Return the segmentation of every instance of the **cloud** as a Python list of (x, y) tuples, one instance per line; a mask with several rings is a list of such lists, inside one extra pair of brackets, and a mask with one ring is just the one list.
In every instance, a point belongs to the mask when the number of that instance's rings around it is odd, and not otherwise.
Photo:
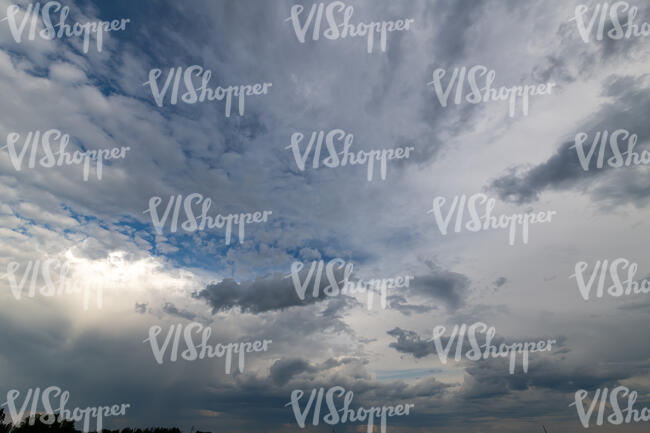
[[(6, 149), (0, 151), (0, 275), (11, 261), (25, 262), (71, 253), (80, 264), (79, 282), (104, 269), (107, 285), (103, 310), (84, 311), (77, 299), (38, 297), (14, 300), (7, 279), (0, 279), (0, 342), (11, 349), (0, 355), (0, 372), (9, 386), (24, 389), (56, 383), (69, 388), (74, 405), (132, 403), (129, 423), (245, 433), (299, 431), (287, 402), (292, 390), (339, 385), (353, 391), (358, 405), (416, 403), (416, 412), (389, 425), (392, 432), (530, 432), (534, 417), (551, 417), (562, 431), (574, 431), (575, 413), (566, 409), (574, 388), (604, 386), (622, 382), (644, 389), (649, 352), (643, 343), (644, 302), (585, 302), (567, 292), (564, 266), (588, 255), (623, 251), (643, 266), (648, 179), (646, 167), (582, 171), (571, 144), (576, 133), (623, 128), (639, 135), (639, 148), (648, 143), (648, 44), (642, 39), (583, 43), (569, 19), (575, 6), (561, 2), (453, 1), (354, 2), (354, 20), (367, 22), (410, 17), (416, 19), (412, 32), (389, 32), (388, 52), (367, 54), (363, 37), (298, 43), (287, 18), (292, 3), (201, 2), (190, 0), (146, 8), (135, 2), (88, 2), (72, 7), (71, 19), (131, 18), (127, 31), (107, 34), (103, 52), (82, 53), (77, 41), (13, 41), (6, 22), (0, 23), (0, 93), (10, 103), (0, 107), (0, 136), (56, 128), (71, 134), (70, 151), (130, 146), (127, 158), (105, 165), (102, 179), (83, 181), (80, 166), (14, 168)], [(490, 233), (441, 237), (423, 222), (426, 197), (476, 192), (486, 185), (504, 201), (531, 204), (553, 191), (571, 192), (571, 204), (637, 204), (624, 215), (612, 211), (604, 217), (553, 223), (544, 242), (509, 248), (485, 242)], [(550, 356), (531, 359), (529, 374), (508, 375), (504, 360), (438, 366), (426, 331), (434, 324), (491, 319), (505, 335), (568, 335)], [(506, 102), (441, 107), (428, 83), (434, 68), (469, 67), (479, 63), (497, 71), (496, 85), (558, 81), (557, 95), (533, 100), (530, 115), (507, 119)], [(369, 277), (415, 275), (409, 286), (389, 293), (390, 309), (368, 311), (362, 298), (308, 294), (301, 301), (287, 273), (293, 260), (327, 260), (342, 256)], [(269, 224), (247, 226), (244, 243), (224, 244), (223, 234), (212, 230), (156, 234), (145, 210), (150, 197), (199, 192), (210, 199), (220, 213), (272, 209)], [(221, 359), (156, 363), (145, 339), (151, 326), (167, 328), (181, 319), (211, 322), (211, 344), (272, 339), (269, 352), (247, 354), (245, 372), (225, 375)], [(223, 102), (156, 106), (146, 82), (149, 71), (195, 64), (212, 70), (211, 87), (272, 81), (269, 96), (247, 98), (245, 115), (225, 117)], [(301, 172), (287, 146), (293, 133), (336, 129), (354, 134), (353, 151), (414, 146), (410, 159), (389, 162), (386, 179), (368, 180), (360, 167), (314, 167), (313, 153)], [(427, 375), (399, 375), (419, 368)], [(421, 260), (432, 256), (445, 267)], [(558, 199), (559, 210), (574, 210)], [(561, 277), (544, 283), (543, 274)]]
[(428, 262), (428, 266), (431, 272), (423, 275), (416, 275), (409, 287), (409, 293), (442, 302), (448, 309), (453, 310), (457, 309), (464, 304), (470, 285), (470, 281), (468, 277), (463, 274), (444, 269), (432, 262)]
[(433, 341), (423, 340), (416, 332), (402, 329), (397, 327), (387, 331), (387, 334), (397, 338), (397, 341), (389, 344), (389, 346), (399, 352), (411, 354), (417, 358), (422, 358), (431, 354), (435, 353), (435, 346)]
[[(388, 345), (399, 352), (413, 355), (416, 358), (423, 358), (430, 355), (438, 355), (438, 353), (432, 336), (428, 338), (423, 338), (416, 332), (395, 327), (386, 333), (398, 340)], [(450, 359), (454, 357), (455, 350), (460, 340), (462, 345), (461, 353), (464, 353), (472, 348), (469, 338), (461, 338), (458, 334), (452, 340), (451, 335), (453, 327), (449, 327), (446, 333), (451, 336), (440, 336), (440, 342), (443, 348), (447, 348), (451, 340), (453, 349), (448, 356)], [(498, 335), (491, 340), (491, 345), (498, 348), (502, 344), (512, 344), (516, 342), (535, 342), (543, 340), (550, 340), (547, 338), (529, 338), (507, 339), (502, 336)], [(565, 345), (566, 337), (560, 336), (554, 338), (553, 351), (556, 351)], [(486, 342), (485, 333), (476, 334), (476, 339), (479, 345), (484, 346)]]
[(278, 385), (284, 385), (294, 376), (306, 372), (310, 373), (317, 370), (306, 361), (302, 359), (282, 359), (277, 361), (271, 366), (270, 373), (270, 377), (273, 382)]
[[(169, 302), (165, 302), (162, 308), (163, 312), (167, 313), (167, 314), (175, 316), (189, 320), (194, 320), (197, 316), (193, 313), (189, 311), (177, 308), (173, 303)], [(146, 308), (146, 304), (145, 305)]]
[(414, 313), (417, 314), (421, 314), (429, 312), (437, 308), (432, 306), (413, 304), (408, 304), (406, 298), (402, 296), (398, 295), (387, 296), (388, 305), (389, 303), (390, 308), (396, 310), (405, 315), (409, 316)]
[(503, 360), (493, 359), (472, 363), (465, 369), (468, 379), (460, 390), (460, 396), (465, 399), (485, 399), (492, 398), (496, 395), (503, 395), (518, 391), (538, 389), (548, 390), (568, 394), (573, 394), (579, 389), (593, 390), (606, 387), (612, 388), (623, 383), (629, 378), (647, 374), (650, 369), (650, 362), (624, 362), (606, 363), (598, 362), (587, 364), (569, 365), (556, 359), (531, 355), (530, 363), (528, 372), (517, 371), (513, 374), (503, 375), (504, 364)]
[[(545, 190), (586, 190), (594, 199), (611, 201), (620, 204), (631, 203), (642, 207), (650, 195), (650, 191), (641, 179), (647, 180), (648, 172), (643, 167), (627, 166), (613, 168), (605, 163), (601, 169), (595, 166), (599, 150), (597, 142), (594, 155), (587, 171), (582, 168), (575, 146), (575, 138), (563, 142), (552, 156), (545, 162), (528, 168), (521, 166), (510, 168), (507, 173), (491, 181), (488, 187), (490, 191), (495, 192), (502, 200), (518, 204), (525, 204), (537, 201)], [(580, 127), (574, 133), (587, 133), (588, 138), (583, 147), (586, 153), (590, 150), (597, 133), (607, 130), (610, 134), (621, 129), (638, 136), (638, 144), (634, 151), (640, 154), (650, 144), (650, 127), (644, 114), (650, 111), (650, 90), (646, 84), (650, 78), (646, 75), (638, 77), (611, 75), (603, 85), (602, 92), (607, 99), (602, 108)], [(614, 155), (609, 143), (604, 149), (604, 162)], [(619, 140), (619, 149), (624, 153), (629, 147), (623, 135)]]
[[(242, 312), (260, 313), (278, 310), (301, 305), (307, 305), (322, 301), (328, 298), (324, 290), (330, 284), (325, 273), (322, 274), (319, 282), (309, 274), (309, 266), (305, 266), (298, 274), (300, 284), (306, 285), (304, 299), (300, 299), (291, 277), (278, 273), (264, 277), (259, 277), (252, 281), (244, 281), (239, 283), (233, 279), (227, 278), (218, 283), (209, 285), (194, 296), (207, 301), (213, 308), (213, 312), (226, 311), (235, 308), (240, 308)], [(347, 302), (353, 302), (352, 298), (339, 295), (331, 300), (325, 313), (329, 315), (346, 307)], [(335, 267), (334, 274), (337, 281), (343, 281), (343, 270)], [(314, 296), (315, 287), (319, 287), (318, 294)], [(309, 275), (310, 281), (306, 280)]]

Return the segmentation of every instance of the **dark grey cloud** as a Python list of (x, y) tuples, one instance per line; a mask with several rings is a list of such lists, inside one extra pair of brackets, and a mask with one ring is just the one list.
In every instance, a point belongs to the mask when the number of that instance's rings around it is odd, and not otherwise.
[[(311, 304), (325, 300), (327, 296), (322, 289), (329, 285), (324, 274), (321, 281), (321, 289), (316, 297), (312, 296), (313, 280), (308, 286), (303, 301), (298, 295), (291, 279), (282, 274), (275, 274), (264, 277), (259, 277), (252, 281), (244, 281), (240, 283), (230, 278), (225, 279), (218, 283), (209, 285), (203, 290), (194, 295), (198, 298), (203, 299), (212, 307), (214, 312), (227, 311), (238, 307), (244, 312), (259, 313), (283, 309), (295, 306)], [(307, 271), (305, 266), (301, 272), (301, 281), (304, 281)]]
[[(647, 179), (648, 175), (642, 168), (633, 166), (613, 168), (606, 164), (601, 169), (595, 166), (598, 151), (597, 149), (587, 171), (582, 169), (575, 147), (575, 138), (562, 143), (554, 155), (543, 163), (530, 167), (521, 166), (510, 168), (507, 173), (491, 181), (486, 189), (495, 193), (504, 201), (520, 204), (536, 202), (545, 190), (588, 190), (596, 200), (611, 200), (617, 203), (634, 202), (638, 204), (645, 203), (650, 195), (650, 188), (647, 183), (634, 180), (639, 177)], [(597, 132), (607, 131), (611, 133), (620, 128), (638, 136), (638, 143), (634, 151), (640, 153), (650, 143), (650, 125), (647, 121), (647, 114), (650, 110), (650, 92), (645, 83), (647, 76), (637, 77), (611, 75), (603, 86), (602, 95), (613, 98), (613, 102), (607, 102), (592, 118), (576, 129), (575, 134), (583, 132), (589, 135), (583, 147), (588, 151)], [(609, 144), (605, 150), (605, 161), (614, 154)], [(622, 153), (627, 150), (627, 142), (619, 140)], [(596, 182), (606, 179), (607, 185), (601, 185)]]
[(387, 301), (391, 309), (396, 310), (405, 315), (409, 316), (414, 313), (419, 314), (426, 313), (436, 309), (436, 307), (432, 306), (416, 304), (409, 304), (404, 296), (398, 295), (387, 296)]
[[(605, 37), (600, 41), (594, 39), (594, 41), (601, 49), (602, 61), (608, 61), (615, 60), (622, 57), (633, 55), (644, 42), (642, 37), (633, 37), (629, 39), (622, 39), (616, 40), (609, 37)], [(640, 25), (640, 23), (647, 22), (650, 17), (650, 8), (645, 4), (633, 2), (629, 2), (629, 4), (635, 6), (638, 12), (633, 22), (630, 22), (628, 13), (619, 13), (618, 17), (620, 25), (625, 29), (631, 24)], [(615, 28), (614, 22), (611, 18), (611, 12), (604, 24), (604, 34), (606, 35)]]
[(311, 366), (308, 362), (302, 359), (282, 359), (275, 362), (270, 369), (270, 377), (273, 382), (278, 385), (284, 385), (294, 376), (306, 372), (312, 372), (316, 370), (315, 368)]
[(574, 393), (579, 389), (593, 390), (606, 387), (611, 388), (620, 384), (624, 381), (633, 377), (646, 374), (650, 368), (650, 362), (627, 362), (605, 363), (597, 361), (586, 364), (566, 364), (556, 358), (531, 356), (527, 374), (520, 370), (515, 370), (514, 374), (503, 374), (504, 368), (507, 369), (507, 361), (500, 359), (491, 359), (470, 363), (464, 371), (470, 376), (470, 380), (466, 381), (460, 392), (460, 396), (465, 399), (484, 399), (491, 398), (497, 395), (504, 395), (517, 391), (540, 389), (566, 394)]
[(441, 302), (450, 310), (456, 310), (464, 304), (471, 283), (469, 278), (463, 274), (444, 269), (432, 262), (428, 262), (427, 265), (431, 271), (430, 274), (418, 275), (410, 282), (409, 293), (413, 295), (418, 295)]
[(388, 346), (402, 353), (412, 354), (415, 358), (422, 358), (435, 353), (435, 346), (433, 341), (428, 341), (428, 339), (422, 339), (416, 332), (402, 329), (397, 327), (387, 331), (387, 334), (397, 338), (397, 342), (391, 342)]
[[(416, 358), (423, 358), (430, 355), (436, 355), (437, 351), (434, 342), (432, 338), (433, 334), (427, 337), (421, 337), (417, 332), (403, 329), (396, 327), (386, 332), (397, 340), (389, 344), (390, 347), (402, 353), (410, 354)], [(507, 344), (511, 344), (516, 342), (535, 341), (555, 339), (556, 343), (553, 346), (553, 353), (566, 345), (566, 337), (560, 336), (550, 338), (544, 337), (527, 338), (509, 339), (497, 334), (490, 343), (494, 346), (498, 346), (503, 343)], [(484, 333), (477, 333), (476, 337), (479, 344), (484, 345), (486, 340)], [(440, 339), (442, 346), (446, 348), (452, 336), (442, 336)], [(466, 336), (463, 340), (463, 353), (472, 348)], [(450, 357), (452, 357), (459, 339), (457, 335), (453, 343)], [(453, 325), (447, 327), (446, 334), (450, 335), (454, 327)]]
[[(542, 61), (534, 67), (534, 76), (542, 82), (554, 81), (561, 86), (571, 84), (577, 81), (585, 81), (592, 78), (609, 65), (615, 62), (629, 61), (642, 54), (645, 47), (643, 38), (632, 37), (617, 40), (607, 37), (598, 40), (593, 32), (589, 42), (585, 43), (581, 37), (575, 20), (562, 20), (557, 27), (557, 32), (554, 36), (562, 42), (552, 52), (544, 56)], [(643, 22), (647, 22), (650, 16), (650, 8), (638, 2), (627, 2), (632, 6), (637, 7), (639, 13), (633, 23), (638, 25)], [(611, 17), (608, 13), (603, 26), (605, 36), (614, 26)], [(624, 26), (628, 24), (627, 14), (619, 15), (621, 25)], [(585, 16), (588, 20), (594, 10), (595, 2)], [(575, 4), (567, 10), (573, 19)]]
[(162, 309), (163, 312), (170, 315), (175, 316), (189, 320), (194, 320), (197, 316), (197, 315), (187, 310), (182, 309), (178, 309), (173, 303), (167, 302), (163, 304)]

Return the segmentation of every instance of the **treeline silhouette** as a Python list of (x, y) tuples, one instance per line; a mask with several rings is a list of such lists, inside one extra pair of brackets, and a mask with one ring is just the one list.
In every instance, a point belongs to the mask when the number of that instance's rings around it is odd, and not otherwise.
[[(73, 421), (63, 421), (59, 422), (58, 419), (53, 423), (49, 425), (45, 424), (42, 419), (46, 415), (38, 415), (34, 418), (34, 422), (30, 425), (28, 417), (17, 425), (6, 423), (6, 416), (4, 409), (0, 409), (0, 433), (82, 433), (75, 429)], [(140, 429), (126, 428), (119, 430), (102, 429), (102, 433), (183, 433), (179, 428), (170, 428), (154, 427), (152, 428)], [(194, 433), (211, 433), (205, 432), (197, 431)]]

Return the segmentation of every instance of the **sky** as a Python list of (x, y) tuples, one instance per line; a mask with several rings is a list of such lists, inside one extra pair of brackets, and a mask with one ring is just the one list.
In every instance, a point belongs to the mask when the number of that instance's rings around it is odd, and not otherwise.
[[(27, 23), (18, 41), (8, 19), (0, 22), (0, 393), (18, 391), (55, 386), (69, 391), (71, 408), (129, 403), (125, 416), (105, 418), (106, 428), (161, 426), (224, 432), (327, 432), (333, 427), (323, 422), (301, 428), (290, 404), (294, 390), (304, 390), (301, 411), (313, 389), (341, 387), (354, 393), (353, 407), (414, 405), (408, 415), (387, 418), (389, 432), (494, 433), (585, 431), (573, 402), (577, 392), (624, 386), (639, 393), (635, 408), (650, 407), (649, 294), (582, 296), (575, 265), (586, 262), (585, 281), (598, 261), (624, 259), (637, 265), (631, 281), (649, 280), (650, 163), (595, 166), (600, 147), (585, 171), (579, 150), (590, 151), (595, 136), (618, 131), (621, 150), (633, 134), (638, 154), (650, 145), (650, 36), (616, 37), (616, 23), (630, 24), (628, 7), (636, 7), (633, 24), (650, 23), (650, 5), (632, 0), (602, 20), (604, 37), (598, 38), (599, 14), (590, 33), (583, 28), (604, 2), (544, 0), (421, 0), (324, 2), (320, 33), (309, 23), (302, 43), (299, 33), (315, 3), (307, 1), (202, 0), (142, 2), (61, 1), (70, 8), (66, 24), (129, 19), (122, 30), (104, 32), (100, 51), (95, 35), (85, 50), (82, 37), (39, 38), (47, 23), (25, 15), (30, 2), (0, 0), (0, 16)], [(504, 358), (442, 362), (432, 336), (435, 327), (452, 327), (480, 323), (495, 328), (498, 343), (555, 340), (551, 350), (531, 354), (527, 373), (518, 362), (512, 375)], [(271, 340), (265, 351), (247, 353), (242, 370), (235, 354), (229, 374), (223, 358), (156, 360), (149, 331), (160, 326), (159, 346), (173, 325), (210, 327), (210, 345)], [(348, 263), (351, 282), (410, 276), (408, 286), (388, 288), (384, 309), (377, 294), (369, 310), (365, 293), (312, 296), (310, 284), (303, 300), (296, 289), (296, 262), (304, 265), (297, 278), (303, 283), (312, 264), (322, 260), (340, 281)], [(530, 224), (526, 243), (518, 230), (512, 243), (507, 229), (455, 230), (457, 216), (448, 213), (455, 196), (493, 198), (495, 216), (553, 212), (548, 222)], [(531, 96), (526, 114), (519, 99), (511, 114), (507, 100), (469, 103), (449, 83), (455, 69), (467, 71), (477, 64), (493, 72), (494, 88), (554, 83), (545, 94)], [(121, 156), (91, 165), (86, 180), (82, 164), (28, 164), (31, 151), (24, 140), (51, 131), (52, 150), (66, 133), (69, 153), (125, 148)], [(318, 165), (309, 153), (302, 168), (299, 162), (309, 143), (321, 130), (340, 153), (346, 139), (353, 153), (410, 147), (408, 157), (388, 159), (383, 177), (378, 159), (370, 181), (367, 164), (327, 164), (327, 139)], [(195, 66), (211, 72), (208, 87), (225, 99), (224, 87), (260, 84), (256, 95), (250, 89), (243, 106), (234, 94), (230, 111), (223, 100), (184, 103), (185, 80), (179, 76), (178, 103), (170, 103), (174, 78), (168, 72)], [(377, 34), (370, 53), (366, 37), (327, 38), (329, 10), (338, 25), (350, 5), (350, 24), (412, 20), (408, 29), (386, 33), (385, 51)], [(186, 205), (197, 215), (209, 197), (209, 216), (268, 212), (262, 222), (247, 221), (244, 238), (235, 223), (228, 241), (223, 228), (183, 229)], [(32, 274), (37, 288), (48, 285), (44, 262), (68, 264), (67, 283), (84, 290), (55, 296), (28, 292)], [(648, 422), (595, 425), (595, 415), (589, 428), (601, 433), (646, 433)], [(172, 230), (173, 196), (196, 197), (193, 205), (179, 203), (179, 228)], [(366, 421), (335, 424), (338, 432), (366, 432)], [(442, 104), (434, 84), (437, 69), (450, 99)], [(616, 157), (615, 145), (602, 146), (604, 162)], [(155, 96), (169, 78), (169, 90), (159, 105)], [(155, 223), (169, 205), (170, 214), (158, 230)], [(452, 217), (445, 235), (437, 217)], [(21, 166), (11, 152), (27, 149)], [(19, 294), (11, 275), (26, 282)], [(578, 150), (576, 135), (587, 134), (584, 146)], [(606, 288), (614, 271), (602, 272)], [(36, 147), (39, 158), (48, 156), (43, 145)], [(191, 81), (198, 89), (202, 79), (195, 73)], [(151, 71), (161, 71), (153, 89)], [(436, 197), (446, 199), (436, 215)], [(28, 38), (32, 21), (37, 37)], [(575, 18), (583, 3), (588, 11)]]

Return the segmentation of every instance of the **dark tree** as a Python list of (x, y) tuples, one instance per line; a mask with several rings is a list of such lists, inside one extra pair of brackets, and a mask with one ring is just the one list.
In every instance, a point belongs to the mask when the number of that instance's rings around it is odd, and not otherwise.
[[(6, 416), (4, 409), (0, 409), (0, 433), (82, 433), (74, 429), (74, 422), (70, 421), (64, 421), (60, 422), (57, 420), (50, 425), (44, 424), (43, 419), (44, 415), (38, 415), (34, 418), (34, 422), (30, 425), (30, 419), (26, 418), (16, 426), (6, 422)], [(102, 433), (183, 433), (177, 428), (168, 428), (154, 427), (156, 428), (138, 429), (127, 428), (120, 430), (113, 430), (103, 429)]]

